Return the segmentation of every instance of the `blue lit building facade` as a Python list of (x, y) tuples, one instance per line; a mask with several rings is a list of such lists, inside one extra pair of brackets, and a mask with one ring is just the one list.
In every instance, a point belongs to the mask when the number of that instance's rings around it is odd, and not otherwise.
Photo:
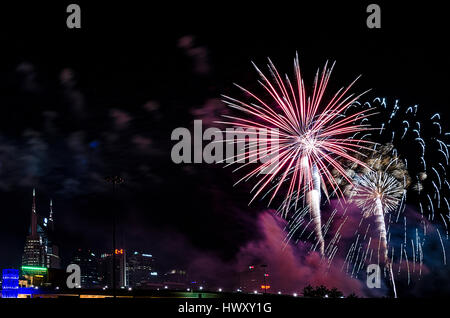
[(18, 297), (19, 289), (19, 270), (15, 269), (3, 269), (2, 274), (2, 298), (16, 298)]

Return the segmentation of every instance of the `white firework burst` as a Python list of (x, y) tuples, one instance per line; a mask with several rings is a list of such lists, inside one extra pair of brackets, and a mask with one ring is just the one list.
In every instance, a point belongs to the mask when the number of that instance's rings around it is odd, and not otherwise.
[(384, 217), (384, 214), (395, 210), (399, 206), (404, 190), (404, 188), (400, 182), (398, 182), (396, 178), (387, 173), (378, 171), (373, 171), (359, 177), (354, 187), (352, 199), (357, 206), (361, 208), (364, 214), (364, 217), (368, 217), (372, 215), (380, 215)]

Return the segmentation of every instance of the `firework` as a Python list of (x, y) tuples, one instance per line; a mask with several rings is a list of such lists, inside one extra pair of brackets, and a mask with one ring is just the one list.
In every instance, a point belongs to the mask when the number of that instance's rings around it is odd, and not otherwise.
[[(354, 107), (366, 107), (374, 110), (374, 115), (369, 118), (362, 118), (360, 122), (369, 123), (375, 127), (379, 127), (378, 131), (361, 132), (353, 137), (377, 142), (370, 151), (360, 150), (366, 154), (360, 158), (370, 169), (340, 159), (342, 166), (346, 168), (347, 176), (352, 179), (352, 185), (336, 171), (331, 171), (347, 198), (355, 195), (354, 189), (363, 176), (371, 173), (384, 173), (394, 178), (403, 190), (401, 197), (393, 201), (389, 208), (384, 208), (385, 240), (380, 239), (381, 222), (375, 223), (377, 216), (366, 217), (354, 209), (356, 205), (327, 204), (322, 207), (323, 234), (330, 237), (324, 250), (330, 266), (334, 259), (343, 260), (342, 270), (352, 277), (366, 280), (366, 265), (381, 263), (388, 256), (383, 273), (391, 284), (396, 295), (395, 282), (400, 282), (401, 294), (407, 294), (411, 291), (405, 287), (416, 277), (416, 284), (420, 283), (424, 266), (428, 263), (434, 265), (439, 261), (446, 267), (449, 253), (448, 234), (450, 184), (447, 179), (449, 134), (445, 132), (444, 125), (439, 114), (427, 114), (425, 110), (416, 106), (402, 106), (397, 99), (390, 104), (385, 98), (375, 98), (372, 102), (354, 103)], [(308, 230), (310, 226), (305, 209), (297, 208), (289, 216), (285, 243), (307, 240), (311, 234)], [(381, 245), (384, 240), (386, 248)]]
[[(355, 232), (353, 243), (348, 242), (346, 257), (347, 272), (356, 278), (366, 263), (373, 263), (372, 257), (378, 248), (378, 262), (380, 262), (380, 250), (382, 248), (388, 276), (396, 295), (394, 276), (397, 281), (404, 276), (409, 284), (414, 274), (420, 277), (423, 273), (423, 264), (429, 261), (434, 264), (440, 253), (434, 247), (440, 245), (443, 265), (447, 265), (446, 252), (448, 245), (448, 222), (450, 218), (448, 200), (450, 188), (447, 178), (449, 133), (444, 133), (439, 114), (428, 115), (416, 106), (402, 107), (398, 100), (390, 104), (383, 98), (377, 98), (372, 102), (363, 104), (371, 109), (376, 108), (376, 114), (369, 119), (381, 129), (377, 132), (370, 132), (357, 138), (366, 138), (379, 143), (363, 161), (379, 174), (388, 174), (390, 180), (389, 184), (394, 186), (396, 196), (380, 207), (386, 217), (362, 218)], [(354, 185), (358, 186), (360, 177), (368, 174), (367, 170), (354, 168), (353, 185), (343, 185), (344, 193), (350, 196), (355, 195)], [(362, 200), (359, 205), (366, 212), (365, 216), (376, 213), (376, 202)], [(375, 224), (376, 236), (381, 236), (379, 246), (374, 246), (370, 231)], [(346, 209), (341, 214), (341, 225), (347, 220)], [(430, 223), (434, 221), (441, 221), (444, 228), (437, 224)], [(432, 250), (426, 251), (427, 246), (433, 246)], [(363, 207), (363, 201), (370, 204)], [(401, 275), (406, 269), (406, 276)]]
[(358, 207), (362, 209), (364, 218), (375, 216), (374, 224), (376, 229), (379, 233), (380, 237), (380, 242), (384, 257), (384, 263), (388, 270), (394, 293), (395, 299), (397, 296), (392, 266), (389, 260), (388, 255), (387, 232), (385, 222), (385, 214), (396, 210), (401, 203), (401, 199), (405, 190), (401, 183), (394, 177), (386, 172), (377, 171), (373, 171), (360, 177), (357, 183), (354, 184), (353, 194), (352, 199)]
[(400, 204), (404, 189), (397, 179), (384, 172), (374, 171), (360, 177), (354, 188), (354, 195), (352, 198), (356, 205), (362, 209), (364, 217), (375, 216), (375, 225), (380, 234), (380, 238), (384, 253), (384, 262), (388, 262), (388, 252), (385, 221), (385, 214), (396, 210), (399, 205)]
[[(327, 186), (331, 186), (332, 194), (343, 197), (342, 190), (329, 170), (334, 169), (345, 179), (352, 183), (338, 159), (343, 158), (356, 164), (366, 166), (356, 157), (361, 155), (360, 150), (374, 143), (362, 139), (348, 138), (356, 133), (371, 129), (365, 123), (355, 123), (355, 119), (363, 119), (370, 115), (367, 109), (344, 117), (344, 113), (361, 95), (347, 94), (357, 79), (348, 86), (337, 91), (330, 100), (324, 97), (334, 64), (329, 69), (327, 62), (320, 74), (317, 70), (311, 95), (307, 93), (300, 70), (298, 54), (294, 60), (295, 81), (291, 82), (287, 74), (284, 81), (269, 58), (268, 68), (272, 81), (256, 66), (255, 67), (261, 78), (260, 83), (268, 97), (264, 99), (239, 86), (237, 86), (255, 101), (243, 102), (226, 96), (224, 101), (227, 105), (244, 113), (244, 117), (224, 116), (232, 121), (222, 123), (250, 131), (255, 131), (262, 128), (273, 132), (272, 137), (261, 140), (255, 134), (248, 139), (250, 145), (239, 159), (247, 159), (257, 157), (261, 159), (271, 158), (259, 164), (236, 183), (255, 177), (259, 178), (252, 190), (254, 194), (251, 201), (260, 196), (270, 195), (269, 205), (279, 191), (283, 184), (287, 184), (284, 199), (283, 213), (287, 214), (291, 205), (296, 206), (300, 198), (305, 198), (308, 205), (311, 218), (321, 254), (324, 255), (324, 241), (321, 228), (320, 202), (322, 190), (328, 196)], [(254, 149), (254, 144), (263, 141), (266, 147)], [(252, 161), (243, 165), (256, 163)]]
[[(448, 138), (450, 134), (443, 131), (440, 113), (429, 115), (419, 109), (418, 105), (402, 107), (397, 99), (393, 104), (388, 104), (386, 98), (375, 98), (373, 102), (363, 104), (371, 109), (376, 108), (378, 114), (369, 119), (381, 123), (381, 129), (375, 133), (368, 133), (360, 138), (367, 138), (385, 144), (384, 149), (374, 149), (392, 157), (398, 157), (400, 153), (404, 160), (404, 168), (394, 169), (399, 171), (408, 170), (412, 178), (406, 182), (412, 183), (411, 190), (415, 192), (410, 203), (418, 207), (420, 213), (430, 221), (434, 221), (436, 216), (443, 215), (450, 220), (450, 205), (448, 199), (450, 192), (450, 185), (446, 177), (449, 161)], [(444, 217), (443, 223), (447, 229), (447, 222)]]

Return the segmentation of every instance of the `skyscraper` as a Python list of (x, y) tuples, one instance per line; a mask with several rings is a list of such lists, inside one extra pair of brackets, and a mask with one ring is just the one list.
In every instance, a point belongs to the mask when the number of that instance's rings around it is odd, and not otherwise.
[(53, 242), (55, 241), (54, 234), (54, 222), (52, 201), (50, 201), (50, 207), (49, 218), (38, 216), (36, 209), (36, 193), (34, 188), (33, 190), (33, 194), (31, 214), (31, 219), (29, 233), (26, 239), (23, 256), (22, 257), (22, 266), (30, 266), (50, 268), (60, 268), (60, 259), (58, 246)]
[(244, 271), (240, 272), (239, 277), (239, 284), (238, 289), (239, 289), (245, 292), (255, 292), (253, 291), (262, 292), (269, 292), (270, 287), (270, 279), (269, 274), (267, 269), (267, 265), (249, 265)]
[(44, 266), (45, 262), (45, 256), (43, 243), (42, 238), (38, 233), (38, 226), (37, 221), (38, 217), (36, 211), (36, 202), (35, 189), (33, 189), (33, 197), (31, 213), (31, 218), (29, 234), (26, 239), (23, 256), (22, 257), (22, 266), (35, 266), (40, 267)]
[(100, 281), (99, 283), (98, 260), (95, 254), (91, 250), (79, 248), (75, 253), (71, 263), (79, 265), (81, 270), (81, 288), (94, 288), (99, 287)]
[[(123, 288), (128, 286), (128, 282), (126, 268), (126, 251), (121, 248), (120, 249), (116, 249), (114, 254), (115, 260), (115, 266), (116, 288)], [(99, 266), (100, 280), (102, 285), (112, 287), (112, 263), (113, 255), (109, 253), (105, 253), (100, 255)]]
[(141, 253), (136, 251), (129, 254), (127, 258), (127, 275), (129, 282), (129, 286), (135, 288), (144, 287), (150, 284), (158, 282), (158, 274), (155, 269), (155, 259), (151, 254), (147, 253)]
[(59, 255), (59, 248), (55, 243), (56, 239), (55, 234), (55, 229), (53, 213), (53, 205), (52, 200), (50, 200), (49, 215), (48, 219), (43, 217), (42, 222), (44, 230), (42, 234), (45, 248), (46, 259), (46, 263), (48, 268), (54, 268), (59, 269), (61, 266), (61, 261)]

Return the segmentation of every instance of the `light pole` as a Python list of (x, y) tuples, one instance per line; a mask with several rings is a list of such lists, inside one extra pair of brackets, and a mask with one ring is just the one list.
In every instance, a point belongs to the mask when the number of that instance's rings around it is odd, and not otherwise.
[[(112, 276), (113, 294), (114, 300), (116, 297), (116, 264), (115, 260), (116, 244), (116, 206), (113, 207), (112, 216), (113, 229), (112, 234), (112, 241), (113, 245), (112, 252)], [(108, 182), (112, 184), (113, 198), (116, 198), (116, 189), (117, 185), (124, 183), (124, 179), (118, 176), (109, 176), (104, 179)]]

